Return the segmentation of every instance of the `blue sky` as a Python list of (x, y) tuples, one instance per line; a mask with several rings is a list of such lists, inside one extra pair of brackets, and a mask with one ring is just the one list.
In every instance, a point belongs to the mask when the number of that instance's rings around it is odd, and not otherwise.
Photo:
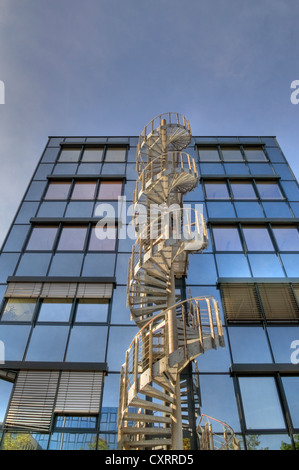
[(0, 244), (5, 236), (49, 135), (138, 135), (149, 121), (158, 114), (170, 111), (186, 114), (194, 135), (275, 135), (295, 173), (299, 178), (299, 106), (291, 103), (291, 82), (299, 79), (298, 53), (299, 35), (299, 4), (297, 0), (120, 0), (0, 0), (0, 80), (5, 84), (5, 104), (0, 104), (0, 215)]

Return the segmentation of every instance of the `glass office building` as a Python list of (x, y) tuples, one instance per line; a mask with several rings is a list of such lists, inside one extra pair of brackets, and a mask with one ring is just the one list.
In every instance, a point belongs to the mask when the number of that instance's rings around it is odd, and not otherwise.
[[(0, 287), (1, 301), (0, 324), (0, 432), (2, 449), (99, 450), (117, 448), (117, 420), (120, 374), (126, 351), (138, 330), (126, 305), (127, 268), (133, 242), (130, 213), (137, 176), (135, 163), (138, 137), (77, 137), (50, 137), (2, 247), (0, 258)], [(193, 373), (199, 387), (197, 400), (203, 413), (229, 424), (239, 438), (242, 449), (294, 449), (299, 446), (299, 233), (299, 186), (275, 137), (193, 137), (186, 151), (197, 161), (200, 181), (196, 189), (184, 197), (184, 202), (191, 205), (202, 204), (209, 234), (209, 247), (202, 253), (189, 256), (188, 277), (177, 280), (177, 290), (184, 299), (190, 291), (193, 296), (212, 296), (219, 301), (225, 335), (225, 348), (210, 351), (198, 357)], [(102, 219), (109, 220), (108, 232), (116, 235), (101, 240), (96, 233), (96, 224)]]

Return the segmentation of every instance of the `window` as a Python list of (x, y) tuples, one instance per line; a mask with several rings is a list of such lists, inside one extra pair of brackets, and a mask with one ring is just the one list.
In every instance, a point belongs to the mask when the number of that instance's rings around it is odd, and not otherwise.
[(55, 428), (81, 428), (96, 429), (97, 419), (95, 416), (75, 416), (63, 415), (59, 415), (55, 417)]
[(56, 236), (58, 228), (54, 226), (35, 226), (32, 231), (31, 235), (26, 248), (27, 250), (38, 251), (48, 251), (52, 250), (53, 246)]
[(0, 340), (4, 343), (5, 347), (5, 361), (21, 361), (23, 358), (25, 348), (27, 343), (28, 337), (31, 327), (30, 325), (6, 325), (2, 324), (0, 327)]
[(245, 154), (247, 161), (254, 162), (262, 161), (266, 161), (267, 159), (265, 154), (262, 148), (256, 147), (244, 147)]
[(299, 236), (298, 229), (295, 227), (273, 227), (273, 231), (280, 251), (299, 251)]
[(73, 191), (72, 194), (71, 199), (76, 200), (86, 200), (94, 199), (95, 196), (96, 182), (76, 181), (74, 185)]
[(208, 199), (228, 199), (229, 197), (228, 189), (226, 183), (220, 182), (213, 182), (209, 183), (205, 183), (205, 185), (206, 195)]
[(57, 250), (60, 251), (82, 251), (84, 248), (87, 231), (87, 227), (83, 226), (65, 226), (62, 230)]
[(239, 235), (238, 229), (235, 227), (214, 227), (213, 230), (214, 239), (215, 243), (216, 251), (243, 251)]
[(299, 410), (298, 393), (299, 381), (299, 377), (282, 377), (282, 381), (286, 396), (294, 428), (299, 428)]
[(103, 157), (103, 148), (94, 148), (90, 147), (92, 148), (85, 148), (82, 158), (82, 162), (101, 162)]
[(268, 182), (256, 182), (257, 186), (261, 199), (283, 199), (283, 197), (279, 187), (276, 183)]
[(92, 227), (91, 231), (91, 235), (89, 243), (89, 251), (111, 251), (115, 250), (116, 240), (117, 229), (114, 227), (108, 227), (104, 228)]
[(243, 182), (231, 182), (231, 186), (234, 198), (237, 199), (256, 199), (256, 195), (253, 187), (251, 183)]
[(29, 322), (32, 320), (36, 304), (36, 301), (32, 299), (20, 298), (11, 298), (7, 300), (2, 316), (1, 321), (24, 321)]
[[(259, 227), (243, 227), (243, 231), (245, 238), (247, 246), (248, 251), (275, 251), (267, 228)], [(270, 277), (270, 272), (269, 275)]]
[(71, 331), (66, 359), (66, 361), (75, 362), (105, 362), (105, 354), (107, 334), (107, 327), (103, 326), (94, 326), (74, 326)]
[(71, 185), (71, 182), (67, 182), (63, 181), (59, 182), (58, 181), (56, 182), (50, 182), (47, 192), (45, 196), (45, 199), (57, 199), (55, 200), (62, 199), (66, 199), (68, 196)]
[(216, 161), (220, 161), (218, 150), (215, 148), (199, 148), (199, 157), (200, 161), (210, 161), (208, 162)]
[(274, 377), (241, 377), (239, 380), (247, 429), (274, 429), (285, 428), (285, 426), (275, 382)]
[(63, 360), (69, 328), (66, 326), (42, 325), (34, 327), (26, 356), (26, 361), (52, 361), (54, 362)]
[(80, 154), (81, 150), (81, 147), (75, 147), (71, 148), (64, 148), (61, 152), (58, 160), (61, 162), (77, 162), (79, 159)]
[(97, 199), (102, 200), (117, 200), (118, 197), (121, 196), (122, 190), (122, 182), (120, 181), (101, 181), (98, 194)]
[(78, 302), (76, 313), (76, 322), (92, 323), (97, 322), (107, 322), (107, 318), (108, 312), (109, 302), (105, 300), (89, 299), (83, 299)]
[(227, 162), (232, 161), (243, 161), (243, 157), (241, 153), (240, 149), (239, 149), (235, 147), (229, 147), (225, 148), (222, 148), (222, 150), (223, 160)]
[(5, 380), (0, 379), (0, 423), (3, 423), (4, 421), (5, 416), (7, 407), (9, 402), (11, 393), (13, 386), (13, 384)]
[(259, 303), (255, 286), (251, 284), (221, 284), (221, 291), (225, 313), (226, 318), (228, 322), (259, 321), (262, 319), (261, 310)]
[(126, 148), (108, 148), (106, 152), (105, 161), (108, 162), (124, 162), (126, 158)]
[(272, 361), (268, 341), (264, 329), (260, 326), (242, 326), (240, 327), (234, 326), (229, 328), (229, 336), (233, 359), (234, 363), (271, 363)]
[(39, 314), (38, 319), (39, 322), (68, 322), (70, 317), (71, 309), (72, 305), (72, 301), (67, 299), (44, 299), (41, 305)]

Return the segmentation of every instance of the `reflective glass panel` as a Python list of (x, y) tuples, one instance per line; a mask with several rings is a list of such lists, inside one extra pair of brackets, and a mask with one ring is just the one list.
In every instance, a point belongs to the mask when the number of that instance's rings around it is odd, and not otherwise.
[(38, 318), (38, 322), (67, 322), (69, 321), (72, 304), (72, 300), (68, 299), (44, 299), (41, 305)]
[(261, 183), (257, 182), (257, 187), (261, 198), (264, 199), (282, 199), (283, 197), (280, 190), (278, 185), (275, 183), (267, 182)]
[(238, 201), (234, 203), (234, 204), (237, 214), (238, 217), (243, 218), (263, 218), (264, 216), (263, 210), (260, 203), (258, 202), (238, 202)]
[(285, 425), (281, 409), (280, 403), (274, 378), (270, 377), (240, 377), (239, 381), (247, 429), (266, 429), (285, 428)]
[(52, 250), (54, 241), (58, 230), (57, 226), (35, 226), (32, 231), (26, 249), (34, 251), (48, 251)]
[(251, 277), (251, 274), (246, 257), (242, 254), (216, 254), (216, 259), (219, 277)]
[(62, 251), (80, 251), (84, 249), (85, 240), (87, 231), (87, 227), (77, 226), (65, 226), (62, 230), (57, 250)]
[(44, 325), (42, 326), (36, 326), (33, 330), (26, 356), (26, 361), (37, 361), (54, 362), (63, 360), (69, 328), (68, 326), (49, 326)]
[(107, 320), (108, 310), (109, 304), (108, 300), (86, 299), (81, 299), (78, 303), (76, 311), (76, 322), (106, 322)]
[(53, 258), (50, 269), (49, 274), (51, 276), (80, 276), (82, 263), (83, 259), (83, 254), (79, 253), (56, 253)]
[(73, 148), (66, 148), (62, 150), (59, 157), (59, 161), (64, 162), (77, 162), (79, 159), (80, 154), (81, 150), (81, 147), (75, 147)]
[(27, 343), (29, 332), (32, 326), (28, 325), (6, 325), (2, 324), (0, 327), (0, 341), (2, 341), (4, 345), (4, 361), (20, 361), (23, 359), (24, 351)]
[(88, 182), (79, 181), (75, 182), (72, 194), (71, 199), (76, 200), (86, 200), (94, 199), (95, 196), (96, 182)]
[(253, 187), (251, 183), (241, 182), (231, 182), (231, 186), (233, 194), (234, 199), (256, 199), (256, 195)]
[(126, 157), (126, 148), (108, 148), (106, 152), (105, 161), (108, 162), (121, 162), (125, 161)]
[(115, 250), (116, 241), (117, 233), (117, 229), (114, 227), (108, 227), (104, 228), (92, 227), (90, 239), (89, 244), (89, 251), (111, 251)]
[(213, 230), (214, 239), (215, 243), (216, 251), (243, 251), (238, 230), (236, 227), (226, 228), (228, 227), (214, 227)]
[(265, 332), (262, 327), (229, 327), (229, 333), (230, 343), (232, 351), (233, 361), (236, 363), (271, 363), (272, 360)]
[(218, 182), (212, 182), (210, 183), (205, 183), (206, 196), (210, 199), (229, 199), (229, 195), (228, 190), (226, 183)]
[(45, 253), (40, 252), (38, 253), (26, 253), (22, 255), (20, 262), (18, 266), (16, 274), (20, 276), (45, 276), (47, 272), (52, 253), (47, 252)]
[(84, 151), (82, 158), (82, 161), (87, 162), (100, 162), (102, 161), (103, 153), (103, 148), (86, 148)]
[(219, 161), (220, 159), (218, 151), (216, 148), (199, 148), (199, 157), (200, 161)]
[(251, 435), (246, 435), (246, 442), (247, 450), (289, 450), (293, 450), (290, 438), (287, 434), (255, 434)]
[(98, 194), (97, 199), (102, 200), (116, 200), (120, 195), (121, 197), (122, 187), (122, 182), (120, 181), (101, 181)]
[(275, 251), (267, 228), (257, 227), (243, 227), (243, 231), (245, 238), (247, 246), (248, 251)]
[(36, 304), (36, 300), (32, 299), (13, 298), (9, 298), (6, 303), (1, 319), (1, 321), (31, 321), (32, 319)]
[(110, 277), (114, 276), (115, 260), (115, 254), (111, 253), (90, 253), (85, 256), (83, 268), (82, 276)]
[(0, 427), (2, 422), (3, 423), (10, 397), (11, 392), (13, 387), (13, 383), (11, 383), (5, 380), (0, 379)]
[(268, 326), (267, 329), (274, 357), (275, 363), (282, 363), (289, 364), (296, 361), (298, 355), (295, 348), (293, 347), (299, 339), (299, 327), (295, 325), (291, 326)]
[(294, 428), (299, 428), (299, 403), (298, 399), (299, 381), (299, 376), (295, 377), (283, 377), (281, 378), (286, 396), (291, 416), (292, 421)]
[(253, 274), (254, 277), (285, 277), (285, 276), (280, 260), (276, 254), (248, 254), (248, 257)]
[(232, 147), (233, 148), (222, 148), (221, 151), (222, 149), (223, 160), (228, 162), (229, 161), (242, 161), (243, 159), (240, 149)]
[(91, 326), (75, 326), (72, 328), (67, 351), (66, 361), (75, 362), (105, 362), (105, 355), (107, 336), (107, 332), (108, 330), (106, 326), (97, 326), (93, 325)]
[(119, 371), (123, 362), (123, 358), (130, 344), (139, 330), (136, 326), (124, 326), (120, 327), (116, 326), (111, 326), (110, 328), (108, 349), (107, 360), (109, 366), (109, 370), (114, 371)]
[(29, 224), (27, 225), (13, 225), (9, 233), (9, 236), (5, 243), (3, 250), (4, 251), (21, 251), (22, 248), (28, 232), (30, 227)]
[(266, 161), (267, 159), (265, 154), (262, 148), (247, 147), (249, 148), (244, 147), (245, 154), (248, 161)]
[(276, 201), (274, 202), (263, 202), (264, 212), (265, 210), (266, 217), (273, 218), (292, 218), (292, 214), (287, 203), (283, 202)]
[(64, 182), (60, 181), (62, 182), (52, 182), (49, 184), (47, 192), (45, 196), (45, 199), (66, 199), (68, 196), (71, 184), (70, 182)]
[(299, 233), (297, 228), (295, 227), (273, 227), (273, 231), (280, 251), (299, 251)]

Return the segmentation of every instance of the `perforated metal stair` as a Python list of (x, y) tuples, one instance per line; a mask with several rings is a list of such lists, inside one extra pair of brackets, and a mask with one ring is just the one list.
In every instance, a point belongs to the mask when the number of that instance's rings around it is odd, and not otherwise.
[(140, 136), (137, 151), (137, 167), (139, 176), (134, 194), (137, 239), (133, 247), (128, 269), (127, 300), (132, 316), (140, 330), (127, 350), (125, 361), (121, 371), (120, 398), (118, 421), (119, 449), (183, 449), (183, 428), (188, 426), (188, 419), (182, 410), (181, 396), (186, 390), (180, 379), (180, 374), (188, 364), (205, 351), (224, 345), (222, 328), (217, 302), (211, 297), (198, 297), (176, 302), (175, 293), (175, 279), (187, 275), (188, 254), (198, 253), (206, 248), (208, 241), (206, 228), (202, 213), (183, 207), (183, 194), (194, 189), (199, 184), (196, 163), (190, 156), (182, 151), (190, 142), (191, 132), (189, 123), (184, 116), (174, 113), (168, 113), (151, 120)]

